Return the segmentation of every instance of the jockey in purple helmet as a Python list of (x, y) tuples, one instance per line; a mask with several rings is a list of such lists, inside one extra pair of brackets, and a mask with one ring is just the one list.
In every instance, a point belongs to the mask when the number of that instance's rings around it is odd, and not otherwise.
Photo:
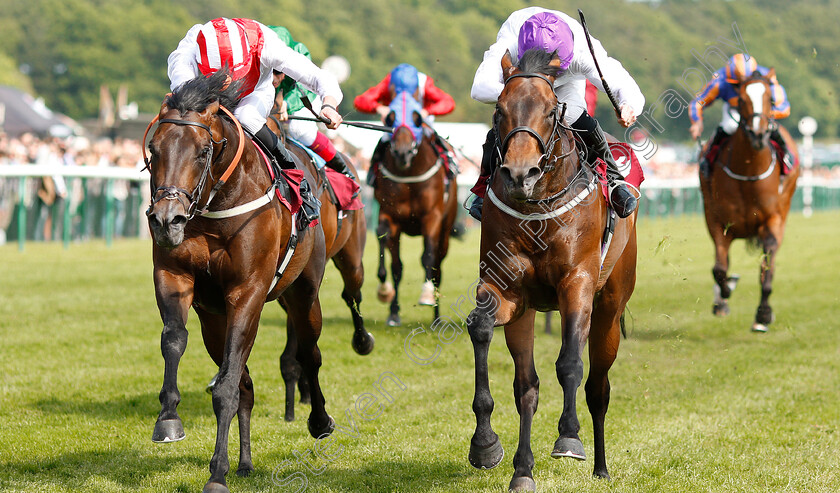
[[(622, 182), (624, 178), (611, 154), (605, 135), (597, 121), (586, 112), (585, 89), (587, 80), (603, 91), (603, 86), (587, 44), (582, 26), (575, 20), (562, 12), (536, 7), (530, 7), (513, 12), (501, 27), (496, 42), (484, 53), (484, 58), (475, 75), (471, 97), (480, 102), (495, 104), (504, 87), (501, 60), (507, 51), (516, 60), (529, 49), (540, 49), (557, 54), (561, 61), (561, 73), (554, 82), (554, 91), (559, 101), (567, 103), (565, 119), (575, 128), (590, 151), (590, 164), (600, 157), (606, 162), (611, 206), (620, 217), (627, 217), (636, 209), (637, 200)], [(632, 125), (643, 109), (644, 97), (634, 80), (618, 61), (608, 56), (599, 41), (592, 38), (594, 50), (607, 81), (618, 102), (620, 110), (619, 123), (626, 127)], [(495, 129), (491, 129), (485, 141), (479, 181), (472, 190), (477, 196), (470, 208), (470, 214), (480, 220), (482, 200), (493, 165), (493, 149), (496, 140)]]

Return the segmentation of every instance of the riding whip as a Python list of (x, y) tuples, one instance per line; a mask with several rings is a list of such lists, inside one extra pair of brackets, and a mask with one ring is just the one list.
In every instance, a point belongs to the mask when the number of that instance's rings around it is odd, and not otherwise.
[(578, 11), (582, 26), (585, 34), (586, 40), (596, 68), (600, 77), (604, 90), (618, 115), (620, 116), (621, 112), (619, 106), (608, 85), (599, 66), (591, 39), (582, 10), (578, 9)]
[[(302, 92), (298, 84), (298, 88), (301, 94), (301, 100), (305, 107), (315, 116), (314, 118), (308, 117), (288, 115), (288, 118), (292, 120), (314, 121), (329, 124), (330, 120), (322, 117), (316, 112), (315, 112), (311, 102), (303, 90)], [(395, 130), (391, 127), (362, 122), (342, 121), (342, 124), (373, 130), (391, 133)]]

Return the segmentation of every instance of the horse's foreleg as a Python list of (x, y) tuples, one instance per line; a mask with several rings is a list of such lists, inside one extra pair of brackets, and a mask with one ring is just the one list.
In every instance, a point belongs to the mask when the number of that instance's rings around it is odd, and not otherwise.
[(496, 323), (506, 323), (509, 319), (509, 314), (513, 311), (512, 304), (502, 299), (496, 291), (488, 289), (483, 284), (478, 287), (476, 298), (476, 307), (467, 318), (468, 331), (474, 348), (475, 368), (475, 392), (472, 407), (476, 417), (476, 428), (470, 444), (469, 457), (470, 464), (477, 468), (484, 469), (494, 468), (500, 463), (504, 455), (504, 451), (497, 434), (493, 431), (490, 420), (494, 407), (494, 402), (490, 391), (488, 369), (488, 351)]
[(364, 267), (362, 261), (363, 242), (361, 246), (348, 244), (334, 256), (333, 261), (343, 278), (344, 286), (341, 297), (350, 309), (354, 327), (354, 331), (351, 344), (354, 350), (361, 355), (368, 355), (374, 349), (374, 337), (365, 329), (364, 322), (360, 309), (362, 298), (361, 288), (364, 280)]
[(240, 410), (240, 389), (247, 359), (253, 346), (257, 331), (261, 311), (266, 295), (265, 291), (243, 288), (236, 293), (231, 293), (229, 298), (238, 300), (240, 304), (235, 308), (228, 306), (227, 313), (227, 327), (222, 362), (212, 396), (213, 408), (217, 421), (217, 432), (214, 453), (210, 462), (210, 478), (205, 486), (204, 491), (227, 491), (225, 477), (229, 470), (228, 448), (230, 425), (234, 416)]
[(377, 297), (380, 302), (387, 303), (392, 300), (393, 292), (393, 286), (389, 286), (387, 282), (387, 272), (385, 262), (385, 253), (388, 243), (388, 236), (390, 229), (390, 222), (388, 217), (380, 214), (379, 221), (376, 232), (379, 246), (379, 258), (377, 274), (379, 281), (379, 285), (377, 291)]
[(403, 265), (400, 256), (400, 228), (392, 223), (390, 232), (388, 236), (388, 247), (391, 258), (391, 271), (393, 282), (393, 298), (390, 305), (390, 313), (387, 322), (387, 326), (397, 326), (401, 325), (401, 321), (399, 313), (400, 309), (399, 300), (399, 287), (402, 276)]
[(532, 471), (535, 463), (531, 447), (531, 429), (533, 417), (537, 409), (539, 393), (539, 380), (535, 368), (533, 355), (534, 339), (534, 325), (535, 313), (534, 309), (529, 309), (524, 315), (514, 322), (505, 326), (505, 337), (507, 345), (515, 364), (515, 374), (513, 386), (516, 405), (520, 418), (520, 426), (518, 447), (513, 459), (514, 473), (509, 487), (509, 491), (535, 491), (536, 486), (532, 475)]
[(724, 316), (729, 314), (729, 307), (727, 301), (738, 279), (730, 279), (727, 274), (729, 261), (729, 248), (733, 239), (723, 231), (717, 231), (712, 237), (715, 247), (715, 262), (712, 272), (715, 283), (713, 313), (718, 316)]
[(585, 452), (578, 434), (580, 426), (576, 411), (576, 394), (583, 377), (582, 351), (589, 333), (591, 318), (593, 294), (593, 288), (584, 276), (570, 275), (556, 291), (564, 294), (567, 299), (561, 304), (562, 332), (562, 343), (561, 350), (555, 364), (558, 381), (563, 389), (564, 397), (563, 411), (558, 422), (558, 436), (551, 454), (554, 458), (569, 457), (581, 460), (585, 460)]
[(781, 241), (782, 231), (781, 218), (775, 215), (769, 222), (767, 226), (760, 231), (760, 235), (763, 252), (759, 278), (761, 289), (761, 297), (752, 328), (753, 331), (760, 332), (766, 332), (769, 324), (773, 322), (775, 317), (769, 302), (769, 298), (772, 292), (772, 285), (775, 268), (775, 258)]
[(187, 346), (188, 334), (185, 326), (189, 309), (193, 298), (193, 286), (191, 281), (164, 271), (155, 271), (156, 299), (164, 326), (161, 335), (161, 350), (165, 365), (163, 383), (159, 396), (161, 409), (154, 428), (152, 441), (164, 443), (178, 441), (185, 437), (183, 425), (177, 411), (177, 407), (180, 401), (180, 394), (177, 383), (177, 375), (180, 360)]
[(242, 477), (246, 477), (255, 469), (251, 457), (250, 432), (250, 422), (252, 411), (254, 404), (254, 392), (253, 383), (246, 366), (241, 378), (239, 387), (240, 393), (239, 407), (237, 412), (240, 440), (240, 451), (239, 462), (236, 474)]

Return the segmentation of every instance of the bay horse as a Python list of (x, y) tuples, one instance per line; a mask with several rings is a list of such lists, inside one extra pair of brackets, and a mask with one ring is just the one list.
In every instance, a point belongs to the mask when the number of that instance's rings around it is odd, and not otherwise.
[[(403, 265), (400, 256), (400, 235), (423, 236), (423, 252), (421, 258), (425, 280), (418, 304), (434, 306), (434, 318), (439, 318), (439, 291), (442, 277), (441, 264), (448, 251), (450, 237), (457, 214), (457, 184), (454, 179), (447, 181), (445, 168), (435, 152), (433, 131), (424, 124), (420, 111), (422, 107), (409, 93), (403, 92), (396, 95), (391, 104), (391, 112), (386, 118), (386, 124), (394, 128), (389, 147), (389, 152), (385, 152), (382, 164), (377, 173), (374, 195), (380, 207), (378, 219), (379, 257), (378, 277), (380, 282), (377, 294), (379, 301), (390, 302), (390, 312), (386, 322), (388, 326), (400, 326), (399, 285), (402, 278)], [(386, 283), (385, 248), (390, 252), (393, 285)]]
[[(730, 245), (734, 239), (744, 238), (761, 245), (763, 252), (760, 269), (761, 298), (751, 330), (764, 333), (775, 318), (769, 302), (775, 268), (775, 258), (783, 238), (787, 216), (800, 171), (797, 165), (782, 179), (783, 163), (778, 161), (775, 150), (769, 143), (771, 125), (776, 125), (771, 116), (772, 104), (770, 82), (775, 73), (772, 68), (766, 77), (756, 71), (740, 85), (738, 106), (739, 124), (735, 133), (721, 146), (708, 177), (700, 172), (700, 181), (707, 227), (715, 247), (715, 263), (712, 270), (715, 286), (714, 315), (723, 316), (729, 313), (728, 299), (737, 282), (737, 277), (728, 275)], [(796, 146), (786, 130), (779, 127), (792, 154), (796, 154)]]
[[(275, 105), (267, 124), (271, 130), (275, 132), (290, 152), (306, 165), (308, 171), (314, 176), (313, 189), (321, 201), (320, 220), (324, 233), (327, 259), (331, 259), (343, 278), (344, 288), (341, 295), (350, 310), (354, 328), (351, 344), (356, 353), (366, 355), (372, 352), (375, 343), (373, 335), (366, 331), (360, 309), (362, 298), (361, 290), (364, 280), (363, 256), (367, 233), (365, 218), (363, 210), (341, 211), (334, 202), (326, 182), (327, 174), (326, 168), (319, 168), (305, 150), (289, 140), (279, 118), (279, 105)], [(309, 403), (311, 399), (307, 379), (300, 379), (301, 367), (295, 356), (297, 352), (297, 337), (290, 318), (287, 318), (287, 342), (280, 359), (280, 366), (285, 386), (285, 421), (295, 420), (295, 386), (299, 387), (302, 403)], [(358, 181), (358, 174), (349, 157), (343, 155), (345, 162)], [(277, 301), (283, 306), (282, 300)]]
[(536, 311), (560, 310), (562, 322), (562, 346), (555, 364), (557, 378), (564, 391), (564, 405), (558, 424), (559, 435), (550, 456), (585, 459), (576, 410), (576, 391), (583, 377), (582, 351), (589, 342), (590, 371), (585, 386), (587, 404), (593, 420), (594, 440), (594, 477), (609, 478), (605, 457), (604, 424), (610, 396), (609, 370), (616, 357), (619, 344), (621, 315), (635, 287), (636, 255), (636, 214), (616, 221), (611, 243), (601, 242), (612, 214), (590, 165), (586, 164), (571, 131), (563, 121), (564, 103), (558, 101), (552, 88), (561, 63), (557, 56), (537, 49), (527, 51), (515, 66), (507, 52), (501, 62), (505, 83), (496, 107), (497, 150), (500, 162), (491, 180), (483, 208), (480, 255), (480, 282), (476, 290), (476, 307), (466, 320), (475, 356), (475, 393), (472, 407), (476, 416), (476, 428), (470, 444), (469, 461), (475, 468), (493, 468), (501, 462), (505, 452), (489, 421), (495, 404), (489, 388), (488, 353), (495, 326), (504, 326), (505, 339), (515, 367), (514, 395), (520, 418), (519, 446), (513, 459), (514, 470), (510, 491), (536, 491), (532, 471), (535, 462), (531, 448), (531, 427), (539, 397), (539, 382), (534, 363), (534, 324)]
[(253, 346), (263, 304), (281, 297), (297, 332), (299, 347), (297, 355), (312, 392), (312, 408), (309, 418), (309, 431), (315, 438), (331, 432), (335, 421), (327, 414), (318, 376), (322, 358), (317, 343), (321, 330), (321, 310), (318, 295), (326, 260), (324, 236), (321, 226), (296, 228), (296, 217), (275, 198), (275, 187), (255, 145), (247, 140), (237, 120), (226, 108), (237, 105), (239, 90), (236, 83), (227, 84), (225, 70), (205, 78), (201, 76), (183, 85), (165, 98), (154, 121), (160, 122), (149, 143), (149, 166), (152, 198), (147, 214), (153, 240), (154, 282), (158, 307), (164, 325), (161, 336), (161, 349), (165, 364), (163, 384), (160, 394), (161, 409), (151, 439), (156, 442), (170, 442), (184, 439), (184, 429), (176, 408), (181, 399), (177, 384), (178, 365), (187, 345), (186, 321), (191, 305), (199, 318), (205, 348), (220, 370), (211, 397), (217, 421), (216, 443), (204, 492), (228, 492), (225, 477), (229, 469), (228, 452), (229, 428), (234, 415), (238, 416), (240, 443), (238, 475), (247, 476), (253, 469), (250, 446), (250, 417), (254, 402), (254, 388), (246, 363)]

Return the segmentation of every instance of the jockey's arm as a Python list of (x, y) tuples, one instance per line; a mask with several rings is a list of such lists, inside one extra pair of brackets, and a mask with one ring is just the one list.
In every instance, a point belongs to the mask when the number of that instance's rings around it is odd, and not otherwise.
[(771, 95), (773, 103), (772, 113), (773, 119), (782, 119), (787, 118), (790, 114), (790, 104), (787, 98), (785, 89), (774, 78), (771, 82)]
[(427, 76), (424, 88), (424, 99), (423, 103), (424, 109), (429, 115), (444, 115), (452, 112), (455, 107), (455, 102), (451, 95), (436, 86), (433, 79)]
[(371, 87), (355, 98), (353, 103), (355, 108), (359, 111), (365, 113), (381, 113), (380, 107), (388, 108), (388, 104), (390, 97), (389, 85), (390, 77), (387, 76), (375, 85)]
[(703, 111), (705, 107), (713, 103), (720, 96), (720, 87), (725, 79), (721, 73), (717, 77), (713, 77), (702, 90), (689, 104), (689, 116), (692, 123), (689, 130), (692, 139), (696, 140), (702, 135), (703, 129)]
[(169, 55), (167, 63), (167, 70), (170, 81), (170, 89), (174, 91), (178, 87), (184, 83), (196, 77), (199, 73), (195, 60), (198, 49), (197, 38), (203, 24), (196, 24), (190, 29), (179, 43), (177, 48)]
[[(592, 38), (592, 45), (605, 79), (617, 101), (620, 111), (617, 115), (619, 121), (625, 128), (633, 124), (644, 108), (645, 99), (636, 82), (619, 61), (609, 56), (598, 39)], [(605, 92), (600, 76), (590, 53), (586, 52), (582, 57), (583, 51), (576, 50), (576, 55), (571, 64), (569, 69), (583, 74), (587, 80), (597, 87), (601, 91)]]
[(275, 33), (265, 26), (263, 30), (265, 42), (261, 63), (273, 69), (284, 73), (308, 89), (319, 95), (322, 100), (321, 116), (330, 120), (329, 128), (337, 128), (342, 120), (336, 109), (342, 99), (343, 95), (337, 81), (333, 75), (317, 66), (305, 56), (288, 47)]

